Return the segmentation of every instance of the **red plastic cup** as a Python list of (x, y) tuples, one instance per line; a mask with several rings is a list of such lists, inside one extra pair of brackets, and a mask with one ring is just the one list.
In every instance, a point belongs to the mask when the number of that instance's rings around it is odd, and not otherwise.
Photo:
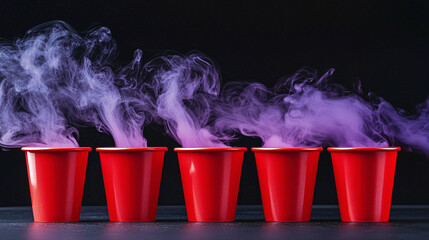
[(166, 147), (146, 147), (124, 148), (107, 147), (95, 149), (99, 152), (105, 188), (108, 209), (110, 221), (115, 222), (136, 222), (155, 221), (156, 217), (157, 208), (159, 193), (163, 164), (164, 154), (167, 149)]
[(342, 221), (355, 222), (387, 222), (389, 219), (394, 178), (397, 154), (400, 149), (399, 147), (331, 147), (327, 150), (331, 152), (337, 192)]
[(235, 216), (244, 152), (247, 148), (237, 147), (225, 147), (221, 148), (174, 148), (178, 155), (179, 163), (186, 206), (187, 211), (188, 221), (199, 222), (230, 222), (235, 220)]
[(34, 221), (39, 222), (75, 222), (79, 221), (85, 177), (87, 163), (88, 153), (92, 149), (89, 147), (51, 148), (49, 147), (23, 147), (22, 149), (26, 154), (26, 160)]
[(265, 219), (266, 221), (285, 222), (304, 222), (310, 220), (312, 207), (313, 198), (319, 155), (323, 148), (317, 147), (273, 148), (252, 148), (255, 154), (257, 168)]

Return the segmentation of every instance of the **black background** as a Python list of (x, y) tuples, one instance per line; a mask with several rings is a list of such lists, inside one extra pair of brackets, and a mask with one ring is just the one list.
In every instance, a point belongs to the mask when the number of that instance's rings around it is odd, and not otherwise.
[[(78, 31), (86, 31), (96, 26), (105, 26), (111, 29), (120, 51), (118, 62), (124, 64), (131, 60), (133, 51), (138, 48), (142, 49), (146, 60), (160, 55), (169, 50), (185, 53), (192, 50), (200, 50), (212, 58), (222, 70), (223, 82), (234, 81), (259, 81), (271, 86), (281, 77), (294, 72), (305, 65), (322, 71), (332, 67), (336, 69), (333, 81), (339, 82), (349, 88), (358, 80), (362, 81), (364, 90), (373, 92), (383, 97), (397, 107), (412, 111), (415, 105), (425, 100), (428, 95), (429, 80), (427, 68), (429, 64), (429, 2), (424, 0), (418, 1), (267, 1), (179, 1), (100, 1), (51, 1), (1, 1), (0, 6), (0, 37), (10, 39), (22, 36), (29, 28), (47, 21), (60, 19), (67, 22)], [(416, 153), (399, 152), (393, 197), (393, 204), (429, 204), (429, 160)], [(0, 151), (0, 206), (30, 205), (30, 198), (24, 155), (20, 150)], [(171, 150), (166, 153), (159, 200), (159, 204), (184, 204), (177, 158), (172, 149), (178, 145), (168, 136), (163, 133), (163, 127), (152, 125), (144, 131), (150, 146), (167, 146)], [(83, 201), (83, 205), (105, 205), (105, 200), (102, 177), (98, 154), (94, 150), (89, 157)], [(335, 186), (329, 153), (321, 153), (314, 199), (314, 204), (337, 204)], [(261, 204), (255, 162), (251, 152), (247, 152), (244, 161), (238, 204)], [(93, 129), (81, 129), (79, 142), (81, 146), (112, 146), (113, 142), (110, 136), (100, 133)], [(236, 145), (249, 147), (261, 145), (259, 140), (243, 137)]]

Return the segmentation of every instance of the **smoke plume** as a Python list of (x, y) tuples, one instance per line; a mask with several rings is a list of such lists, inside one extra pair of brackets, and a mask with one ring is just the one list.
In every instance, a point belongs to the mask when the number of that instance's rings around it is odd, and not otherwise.
[(201, 54), (194, 53), (186, 56), (176, 55), (164, 56), (153, 60), (147, 64), (146, 69), (149, 72), (152, 79), (152, 86), (156, 100), (156, 109), (158, 118), (162, 119), (165, 124), (168, 131), (173, 138), (184, 147), (226, 147), (222, 142), (223, 138), (215, 135), (212, 122), (213, 113), (213, 109), (220, 90), (220, 79), (218, 71), (211, 60)]
[(429, 100), (417, 106), (415, 115), (396, 109), (386, 101), (372, 94), (365, 96), (360, 89), (355, 93), (328, 80), (335, 70), (331, 69), (321, 76), (308, 69), (304, 69), (280, 81), (272, 90), (259, 83), (229, 83), (221, 90), (220, 74), (213, 62), (201, 53), (162, 56), (142, 64), (142, 52), (137, 50), (131, 63), (123, 67), (114, 63), (119, 51), (109, 29), (102, 27), (95, 28), (81, 35), (64, 22), (54, 21), (37, 26), (15, 41), (0, 41), (0, 146), (7, 148), (27, 146), (71, 147), (78, 146), (77, 140), (78, 134), (77, 127), (92, 126), (103, 132), (111, 133), (117, 147), (146, 147), (147, 142), (143, 135), (143, 129), (153, 118), (165, 125), (167, 131), (182, 147), (225, 147), (230, 140), (238, 137), (237, 133), (260, 138), (265, 147), (337, 146), (344, 147), (381, 147), (398, 144), (406, 149), (422, 151), (429, 155)]
[(333, 68), (320, 77), (315, 73), (307, 69), (302, 69), (290, 77), (282, 81), (272, 90), (268, 89), (263, 85), (258, 83), (244, 84), (230, 84), (225, 87), (222, 96), (222, 107), (220, 107), (216, 121), (216, 127), (227, 132), (239, 131), (242, 135), (258, 137), (262, 139), (264, 147), (290, 147), (323, 146), (372, 147), (388, 146), (390, 137), (379, 109), (380, 103), (367, 102), (357, 94), (347, 91), (339, 85), (328, 83), (328, 78), (333, 74)]
[(48, 146), (52, 147), (69, 146), (78, 146), (77, 140), (78, 132), (74, 126), (87, 125), (93, 126), (102, 131), (109, 132), (113, 137), (117, 146), (146, 146), (146, 141), (142, 133), (142, 128), (147, 121), (146, 115), (153, 103), (142, 91), (137, 91), (136, 88), (144, 88), (143, 84), (137, 84), (140, 72), (141, 51), (137, 51), (135, 58), (130, 65), (115, 71), (110, 68), (117, 54), (116, 46), (109, 29), (102, 27), (91, 30), (85, 36), (81, 36), (64, 22), (56, 21), (40, 25), (28, 31), (25, 35), (14, 42), (3, 41), (0, 45), (0, 109), (2, 113), (0, 117), (0, 145), (8, 148), (26, 146)]

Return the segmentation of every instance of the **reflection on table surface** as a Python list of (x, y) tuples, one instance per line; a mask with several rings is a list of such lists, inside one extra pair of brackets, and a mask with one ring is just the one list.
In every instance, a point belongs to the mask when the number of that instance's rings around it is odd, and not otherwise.
[(156, 222), (133, 223), (121, 223), (109, 222), (106, 207), (82, 207), (81, 223), (36, 223), (32, 221), (31, 207), (5, 208), (0, 208), (0, 230), (2, 234), (2, 239), (14, 238), (29, 239), (92, 239), (165, 239), (288, 239), (377, 239), (384, 238), (389, 239), (429, 239), (429, 206), (392, 206), (391, 222), (385, 223), (351, 223), (341, 222), (338, 208), (334, 206), (314, 206), (311, 222), (299, 223), (277, 223), (264, 221), (262, 208), (258, 206), (237, 206), (237, 221), (226, 223), (199, 223), (187, 222), (186, 213), (184, 206), (161, 206), (158, 210), (158, 218)]

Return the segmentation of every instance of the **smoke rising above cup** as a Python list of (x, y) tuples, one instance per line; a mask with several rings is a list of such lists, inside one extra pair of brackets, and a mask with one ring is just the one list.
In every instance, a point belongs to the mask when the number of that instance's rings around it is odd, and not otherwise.
[(0, 135), (0, 144), (4, 147), (39, 146), (47, 145), (52, 146), (73, 147), (78, 145), (76, 140), (77, 132), (75, 128), (69, 126), (62, 107), (63, 107), (62, 83), (64, 78), (73, 73), (77, 63), (70, 58), (74, 48), (74, 42), (69, 41), (70, 33), (58, 25), (50, 27), (45, 24), (30, 30), (21, 38), (14, 42), (2, 41), (0, 48), (0, 76), (1, 80), (0, 87)]
[(258, 137), (262, 140), (264, 147), (290, 147), (323, 146), (366, 147), (380, 147), (389, 145), (390, 136), (378, 110), (379, 104), (366, 101), (357, 94), (345, 90), (342, 86), (328, 83), (328, 78), (333, 74), (334, 70), (330, 69), (321, 77), (308, 69), (302, 69), (295, 74), (282, 81), (272, 90), (259, 83), (237, 83), (227, 85), (222, 94), (222, 104), (216, 120), (216, 127), (227, 132), (237, 131), (244, 135)]
[(420, 152), (429, 157), (429, 98), (424, 102), (417, 105), (414, 114), (407, 113), (405, 110), (397, 110), (389, 103), (385, 101), (381, 102), (379, 106), (379, 111), (385, 120), (387, 130), (394, 140), (402, 146), (403, 150)]
[(140, 66), (141, 52), (137, 51), (134, 59), (129, 65), (115, 71), (110, 67), (117, 54), (116, 44), (112, 38), (109, 29), (102, 27), (90, 30), (85, 36), (81, 36), (68, 25), (60, 20), (43, 24), (31, 29), (21, 38), (13, 42), (2, 42), (0, 48), (0, 108), (1, 112), (0, 133), (0, 143), (3, 147), (40, 146), (60, 147), (69, 146), (78, 146), (77, 140), (78, 132), (74, 126), (95, 126), (98, 130), (111, 133), (117, 146), (146, 146), (146, 140), (143, 136), (142, 129), (147, 120), (146, 114), (151, 101), (140, 91), (134, 90), (144, 84), (137, 84), (137, 78), (141, 71), (137, 70)]
[(318, 146), (361, 147), (380, 147), (399, 144), (405, 149), (421, 151), (429, 156), (429, 100), (418, 105), (414, 114), (399, 110), (383, 99), (372, 94), (365, 96), (360, 89), (355, 93), (328, 80), (335, 70), (331, 69), (321, 76), (309, 69), (302, 69), (293, 75), (280, 81), (274, 88), (270, 89), (259, 83), (227, 83), (221, 91), (220, 74), (212, 60), (200, 53), (180, 54), (157, 57), (146, 64), (142, 63), (142, 51), (136, 50), (132, 61), (126, 67), (115, 64), (118, 49), (109, 29), (104, 27), (94, 28), (81, 35), (64, 22), (53, 21), (32, 28), (22, 37), (14, 41), (0, 41), (0, 146), (6, 148), (29, 146), (70, 147), (78, 146), (78, 127), (96, 127), (99, 131), (111, 134), (117, 147), (146, 147), (148, 142), (143, 135), (144, 128), (152, 119), (164, 124), (168, 133), (183, 147), (223, 147), (241, 134), (261, 138), (264, 147), (295, 147)]
[[(113, 61), (116, 52), (116, 47), (110, 35), (110, 30), (103, 28), (91, 33), (96, 37), (94, 41), (98, 46), (93, 45), (95, 51), (94, 55), (99, 56), (100, 52), (106, 54), (104, 58), (98, 59), (84, 58), (81, 76), (71, 86), (71, 92), (75, 92), (79, 93), (73, 104), (77, 109), (80, 114), (76, 115), (72, 118), (74, 122), (86, 125), (92, 125), (102, 132), (110, 133), (114, 140), (116, 147), (147, 147), (147, 141), (143, 135), (144, 126), (150, 121), (151, 114), (153, 107), (153, 100), (150, 98), (144, 82), (140, 81), (142, 52), (138, 49), (135, 53), (134, 60), (128, 65), (116, 71), (112, 70), (109, 66)], [(97, 39), (102, 39), (111, 43), (96, 41)]]
[(226, 146), (222, 141), (224, 137), (215, 135), (216, 130), (213, 127), (213, 108), (216, 107), (216, 101), (218, 97), (220, 89), (220, 76), (213, 62), (201, 53), (194, 53), (185, 56), (177, 55), (163, 56), (150, 61), (145, 67), (152, 79), (152, 86), (156, 102), (156, 108), (157, 116), (164, 123), (169, 134), (180, 144), (184, 147), (224, 147)]

